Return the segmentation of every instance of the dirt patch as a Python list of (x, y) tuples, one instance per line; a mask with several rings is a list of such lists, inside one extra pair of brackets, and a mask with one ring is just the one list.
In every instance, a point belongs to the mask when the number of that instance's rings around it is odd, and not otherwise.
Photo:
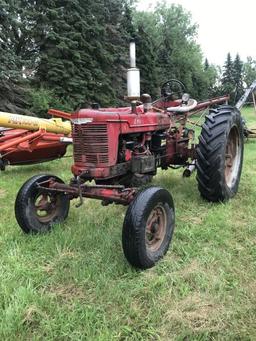
[(252, 281), (243, 285), (243, 288), (244, 286), (246, 292), (251, 299), (252, 301), (256, 302), (256, 280), (252, 280)]
[(71, 301), (75, 299), (83, 300), (86, 299), (86, 295), (83, 289), (83, 288), (76, 286), (73, 284), (69, 284), (65, 285), (55, 285), (57, 286), (52, 285), (48, 287), (41, 289), (44, 294), (46, 293), (59, 299), (63, 301)]
[(214, 332), (222, 330), (225, 328), (225, 324), (222, 318), (224, 310), (224, 306), (220, 304), (215, 302), (209, 297), (205, 295), (199, 293), (195, 293), (188, 296), (182, 300), (170, 303), (170, 309), (168, 309), (164, 317), (164, 323), (159, 334), (164, 338), (169, 335), (173, 335), (176, 331), (176, 335), (179, 335), (181, 330), (189, 330), (193, 332), (199, 332), (205, 331), (210, 332)]
[(4, 198), (6, 195), (6, 190), (0, 189), (0, 198)]
[(78, 257), (78, 255), (76, 253), (69, 250), (64, 250), (64, 251), (56, 255), (50, 262), (43, 265), (42, 267), (43, 271), (44, 271), (49, 274), (53, 273), (55, 269), (59, 266), (61, 262), (67, 258), (70, 259), (70, 258), (73, 259)]
[(32, 327), (37, 327), (42, 319), (46, 319), (47, 316), (45, 312), (41, 311), (39, 308), (34, 305), (32, 305), (27, 308), (24, 313), (24, 317), (22, 321), (22, 324)]
[(188, 277), (190, 274), (197, 273), (200, 271), (202, 272), (203, 271), (202, 266), (197, 260), (191, 260), (193, 261), (186, 266), (180, 270), (176, 272), (176, 274), (184, 278)]

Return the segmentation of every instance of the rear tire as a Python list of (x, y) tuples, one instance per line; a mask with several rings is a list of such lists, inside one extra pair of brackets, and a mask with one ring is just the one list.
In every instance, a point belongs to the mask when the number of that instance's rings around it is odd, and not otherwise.
[(131, 265), (137, 268), (146, 269), (154, 266), (157, 261), (164, 256), (168, 249), (173, 234), (175, 221), (175, 216), (173, 200), (169, 192), (163, 188), (157, 187), (150, 187), (139, 192), (128, 208), (123, 225), (122, 240), (123, 248), (125, 256)]
[(38, 183), (45, 181), (52, 178), (57, 182), (64, 183), (61, 179), (52, 175), (36, 175), (28, 180), (20, 189), (17, 195), (15, 203), (15, 214), (18, 224), (25, 233), (43, 233), (48, 231), (52, 228), (53, 224), (60, 223), (64, 221), (68, 215), (70, 203), (69, 197), (63, 193), (42, 193), (38, 187)]
[(241, 172), (242, 171), (244, 142), (243, 133), (243, 125), (240, 113), (236, 108), (226, 105), (215, 109), (211, 109), (207, 116), (200, 135), (197, 150), (197, 174), (198, 188), (202, 196), (209, 201), (215, 202), (222, 201), (226, 201), (233, 197), (237, 192), (240, 180)]

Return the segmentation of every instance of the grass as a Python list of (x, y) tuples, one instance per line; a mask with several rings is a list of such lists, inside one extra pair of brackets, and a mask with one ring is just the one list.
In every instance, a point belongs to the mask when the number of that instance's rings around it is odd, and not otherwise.
[[(182, 179), (182, 170), (159, 172), (153, 183), (165, 187), (173, 194), (176, 208), (176, 228), (170, 250), (162, 261), (155, 267), (146, 271), (137, 271), (130, 267), (123, 256), (121, 244), (121, 229), (125, 211), (124, 207), (111, 205), (107, 208), (101, 206), (99, 201), (86, 200), (84, 206), (77, 209), (73, 201), (68, 219), (62, 226), (58, 226), (49, 234), (38, 236), (25, 236), (15, 221), (13, 207), (16, 193), (25, 180), (37, 173), (54, 173), (65, 180), (69, 180), (72, 159), (68, 158), (39, 165), (22, 167), (10, 167), (0, 175), (1, 218), (0, 223), (0, 272), (0, 340), (256, 340), (256, 210), (254, 205), (256, 200), (256, 141), (252, 139), (245, 144), (244, 166), (238, 193), (235, 198), (226, 204), (210, 204), (201, 199), (197, 190), (195, 175), (188, 179)], [(249, 122), (255, 120), (255, 114), (251, 108), (243, 111)]]

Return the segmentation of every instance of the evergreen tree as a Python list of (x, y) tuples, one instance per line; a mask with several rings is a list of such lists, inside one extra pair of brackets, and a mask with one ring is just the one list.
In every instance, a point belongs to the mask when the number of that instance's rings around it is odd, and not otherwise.
[(244, 93), (243, 82), (243, 64), (240, 58), (239, 54), (237, 54), (234, 61), (233, 66), (233, 77), (235, 88), (235, 99), (234, 97), (235, 103), (236, 103), (242, 95)]
[(0, 110), (16, 113), (27, 113), (26, 109), (27, 105), (26, 98), (26, 80), (22, 77), (23, 69), (23, 62), (22, 58), (23, 44), (23, 22), (20, 20), (23, 14), (23, 10), (19, 1), (9, 0), (10, 1), (0, 0), (0, 54), (1, 58), (0, 67)]
[[(137, 44), (137, 64), (141, 71), (141, 91), (150, 93), (154, 99), (160, 93), (160, 84), (174, 77), (185, 83), (188, 92), (197, 99), (203, 99), (217, 93), (216, 88), (218, 73), (216, 68), (203, 58), (200, 48), (195, 41), (198, 26), (191, 22), (191, 14), (178, 5), (167, 6), (165, 2), (158, 4), (154, 12), (136, 12), (132, 6), (134, 1), (129, 0), (0, 0), (0, 51), (1, 55), (0, 72), (0, 109), (14, 104), (12, 111), (27, 108), (29, 104), (33, 110), (43, 113), (49, 105), (56, 105), (61, 108), (69, 110), (80, 103), (88, 105), (93, 102), (99, 102), (102, 106), (123, 105), (123, 98), (126, 94), (126, 69), (129, 65), (128, 60), (129, 39), (136, 36)], [(238, 94), (241, 90), (241, 62), (238, 57), (233, 64), (229, 53), (225, 63), (222, 81), (223, 92), (230, 93), (236, 87)], [(254, 77), (254, 61), (248, 61), (243, 68), (247, 82)], [(31, 105), (26, 101), (28, 84), (32, 89)]]
[(223, 92), (227, 94), (231, 94), (232, 90), (233, 92), (235, 87), (233, 75), (233, 63), (230, 52), (227, 54), (227, 58), (223, 67), (223, 73), (221, 81), (222, 87)]
[(99, 40), (100, 32), (100, 27), (97, 27), (97, 22), (93, 20), (93, 16), (90, 11), (86, 13), (77, 0), (65, 1), (48, 0), (44, 1), (37, 0), (36, 5), (34, 36), (35, 41), (39, 49), (40, 58), (36, 72), (36, 84), (54, 90), (57, 96), (68, 100), (75, 106), (84, 101), (92, 96), (91, 89), (96, 81), (91, 71), (95, 66), (91, 56), (94, 52), (94, 48), (90, 42), (96, 36)]
[[(111, 93), (108, 93), (108, 100), (107, 104), (114, 105), (120, 105), (124, 104), (123, 99), (127, 92), (126, 85), (126, 70), (129, 66), (128, 62), (129, 50), (129, 42), (134, 35), (134, 28), (132, 22), (132, 10), (128, 1), (112, 0), (99, 1), (102, 5), (102, 10), (103, 15), (101, 23), (104, 29), (104, 37), (102, 37), (102, 43), (105, 50), (105, 54), (109, 59), (105, 65), (104, 69), (105, 77), (111, 86)], [(102, 63), (100, 63), (100, 67), (102, 67)]]
[(127, 3), (119, 0), (90, 0), (86, 1), (80, 0), (61, 1), (57, 0), (36, 0), (36, 15), (34, 31), (34, 39), (39, 48), (40, 58), (36, 73), (36, 81), (38, 85), (53, 89), (58, 97), (65, 99), (74, 104), (83, 103), (88, 105), (92, 102), (98, 102), (103, 105), (117, 104), (118, 97), (125, 96), (122, 90), (125, 73), (124, 69), (127, 59), (123, 57), (128, 50), (129, 33), (124, 29), (131, 29), (131, 18), (129, 18), (129, 8)]
[(209, 69), (210, 65), (209, 66), (209, 62), (207, 58), (205, 58), (204, 67), (204, 69), (205, 71)]

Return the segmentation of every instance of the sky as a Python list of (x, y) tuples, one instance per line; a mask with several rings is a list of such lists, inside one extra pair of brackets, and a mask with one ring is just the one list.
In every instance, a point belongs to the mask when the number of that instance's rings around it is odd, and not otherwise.
[[(247, 55), (256, 60), (256, 0), (250, 0), (235, 1), (229, 0), (166, 0), (167, 3), (172, 3), (181, 4), (187, 10), (191, 12), (192, 16), (192, 22), (199, 24), (197, 42), (199, 43), (203, 52), (204, 56), (208, 58), (209, 62), (222, 66), (226, 58), (228, 52), (230, 52), (233, 59), (238, 52), (243, 61), (246, 61)], [(138, 0), (137, 10), (152, 10), (157, 2), (157, 0)]]

